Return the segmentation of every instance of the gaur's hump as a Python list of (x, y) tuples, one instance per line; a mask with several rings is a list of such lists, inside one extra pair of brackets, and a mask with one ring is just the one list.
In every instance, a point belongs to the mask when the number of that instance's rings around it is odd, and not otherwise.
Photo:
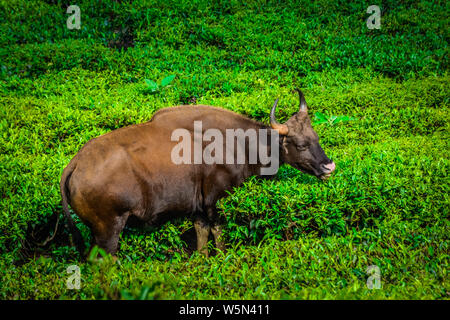
[(257, 126), (261, 126), (264, 125), (255, 120), (251, 119), (227, 109), (212, 106), (204, 105), (181, 105), (179, 106), (169, 107), (158, 110), (152, 117), (151, 121), (160, 120), (164, 120), (165, 118), (180, 117), (185, 119), (196, 118), (201, 118), (209, 116), (214, 116), (220, 119), (229, 119), (231, 120), (247, 122)]

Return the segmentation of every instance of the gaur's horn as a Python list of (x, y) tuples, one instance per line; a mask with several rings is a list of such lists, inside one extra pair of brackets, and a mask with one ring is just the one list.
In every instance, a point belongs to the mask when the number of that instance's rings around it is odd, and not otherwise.
[(299, 95), (299, 101), (300, 99), (299, 107), (299, 111), (307, 112), (307, 108), (306, 101), (304, 95), (300, 89), (296, 88), (295, 87), (295, 91), (297, 91)]
[(288, 129), (287, 125), (278, 123), (275, 116), (276, 107), (278, 102), (278, 100), (277, 98), (271, 110), (270, 117), (270, 124), (272, 128), (272, 129), (277, 130), (279, 134), (283, 135), (287, 135), (288, 131)]

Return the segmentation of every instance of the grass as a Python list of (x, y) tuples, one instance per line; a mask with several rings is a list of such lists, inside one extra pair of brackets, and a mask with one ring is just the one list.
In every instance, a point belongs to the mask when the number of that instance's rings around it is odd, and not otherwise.
[[(368, 3), (350, 4), (344, 1), (296, 2), (259, 1), (179, 2), (135, 1), (131, 3), (79, 1), (82, 22), (80, 31), (66, 29), (66, 1), (0, 1), (0, 298), (8, 299), (449, 299), (450, 286), (448, 280), (449, 188), (447, 172), (449, 168), (449, 145), (448, 2), (442, 1), (383, 2), (381, 30), (366, 29)], [(64, 166), (88, 140), (120, 127), (146, 121), (160, 108), (187, 103), (218, 105), (266, 123), (273, 100), (280, 96), (279, 119), (286, 120), (298, 107), (297, 96), (290, 91), (295, 87), (302, 87), (323, 148), (338, 165), (335, 174), (325, 183), (283, 165), (274, 181), (252, 178), (217, 204), (226, 220), (225, 235), (228, 252), (205, 258), (193, 251), (195, 235), (191, 221), (181, 219), (147, 230), (129, 228), (122, 232), (117, 262), (108, 257), (83, 261), (72, 246), (62, 217), (54, 239), (44, 246), (38, 245), (54, 233), (57, 216), (62, 214), (58, 182)], [(67, 266), (75, 264), (81, 267), (81, 290), (67, 290)], [(382, 289), (368, 290), (366, 268), (372, 265), (380, 267)], [(90, 236), (88, 228), (78, 222), (86, 241)]]

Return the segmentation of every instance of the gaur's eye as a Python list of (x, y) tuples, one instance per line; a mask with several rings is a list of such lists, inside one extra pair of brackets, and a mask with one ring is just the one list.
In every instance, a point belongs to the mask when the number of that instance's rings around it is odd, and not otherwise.
[(296, 147), (298, 151), (302, 151), (306, 150), (307, 146), (305, 145), (296, 145)]

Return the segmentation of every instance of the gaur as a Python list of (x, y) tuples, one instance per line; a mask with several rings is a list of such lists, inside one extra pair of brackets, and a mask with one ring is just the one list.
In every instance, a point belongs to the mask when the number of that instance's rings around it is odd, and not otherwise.
[[(130, 217), (146, 225), (151, 225), (168, 217), (183, 216), (189, 217), (193, 220), (197, 238), (197, 249), (208, 255), (206, 246), (210, 232), (214, 237), (217, 248), (224, 249), (221, 233), (222, 222), (216, 208), (217, 201), (245, 181), (248, 177), (260, 174), (262, 168), (267, 165), (260, 162), (252, 163), (248, 160), (250, 147), (246, 146), (245, 162), (230, 164), (224, 163), (174, 163), (171, 154), (178, 142), (171, 139), (173, 131), (181, 128), (194, 133), (194, 121), (202, 121), (202, 133), (209, 129), (218, 129), (225, 137), (227, 129), (259, 130), (266, 129), (268, 142), (272, 136), (276, 136), (280, 165), (286, 163), (301, 171), (323, 179), (328, 177), (335, 169), (335, 163), (328, 158), (319, 144), (319, 139), (311, 124), (304, 95), (297, 89), (300, 99), (299, 110), (283, 124), (277, 122), (275, 115), (278, 99), (271, 109), (269, 126), (225, 109), (202, 105), (190, 106), (186, 105), (161, 109), (155, 113), (150, 121), (121, 128), (93, 139), (86, 143), (74, 157), (63, 171), (60, 183), (63, 209), (68, 221), (68, 225), (79, 250), (84, 252), (84, 244), (80, 232), (76, 227), (69, 211), (69, 204), (82, 221), (91, 229), (94, 243), (107, 252), (113, 254), (117, 253), (119, 236)], [(202, 142), (203, 147), (208, 143)], [(265, 145), (270, 149), (271, 145)]]

